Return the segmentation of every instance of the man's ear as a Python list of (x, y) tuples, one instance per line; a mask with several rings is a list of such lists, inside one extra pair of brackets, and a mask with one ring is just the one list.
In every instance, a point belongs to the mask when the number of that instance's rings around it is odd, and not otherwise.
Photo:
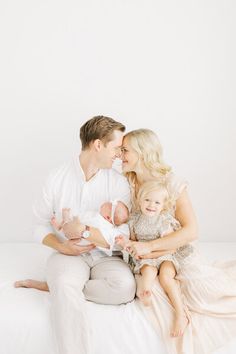
[(95, 139), (97, 140), (94, 140), (93, 144), (96, 151), (100, 151), (102, 144), (102, 143), (100, 139)]

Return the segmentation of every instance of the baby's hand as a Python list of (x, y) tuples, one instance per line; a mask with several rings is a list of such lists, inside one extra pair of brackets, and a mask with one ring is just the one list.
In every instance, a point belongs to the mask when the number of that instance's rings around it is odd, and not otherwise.
[(124, 250), (129, 251), (129, 248), (131, 244), (130, 239), (128, 242), (125, 237), (121, 235), (117, 236), (115, 239), (115, 243), (123, 248)]
[(120, 246), (124, 249), (125, 249), (127, 241), (126, 240), (124, 236), (120, 235), (118, 236), (116, 236), (115, 239), (115, 243)]

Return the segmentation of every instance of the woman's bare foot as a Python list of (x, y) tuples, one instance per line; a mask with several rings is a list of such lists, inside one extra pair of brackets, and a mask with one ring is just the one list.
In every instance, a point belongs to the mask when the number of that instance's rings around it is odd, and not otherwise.
[(184, 313), (182, 314), (175, 314), (174, 320), (171, 332), (171, 337), (176, 337), (183, 336), (184, 332), (186, 328), (189, 323), (189, 320), (186, 314)]
[(49, 291), (49, 289), (47, 283), (42, 281), (38, 281), (31, 279), (28, 279), (24, 280), (17, 281), (14, 283), (14, 287), (19, 288), (17, 287), (34, 288), (43, 291)]

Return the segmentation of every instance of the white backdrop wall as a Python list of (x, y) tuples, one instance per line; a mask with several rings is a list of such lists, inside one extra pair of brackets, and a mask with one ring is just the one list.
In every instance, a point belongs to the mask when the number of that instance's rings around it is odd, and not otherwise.
[(0, 106), (1, 126), (0, 131), (1, 147), (0, 152), (1, 164), (0, 191), (1, 241), (14, 240), (31, 240), (31, 206), (49, 171), (67, 160), (79, 150), (78, 135), (80, 125), (95, 114), (109, 115), (125, 123), (128, 130), (141, 127), (149, 127), (157, 132), (164, 147), (165, 159), (180, 175), (186, 177), (190, 184), (190, 193), (200, 225), (200, 239), (207, 241), (236, 241), (235, 222), (236, 182), (235, 152), (236, 148), (235, 134), (236, 54), (236, 6), (233, 0), (160, 1), (156, 0), (84, 0), (39, 0), (2, 0), (0, 4)]

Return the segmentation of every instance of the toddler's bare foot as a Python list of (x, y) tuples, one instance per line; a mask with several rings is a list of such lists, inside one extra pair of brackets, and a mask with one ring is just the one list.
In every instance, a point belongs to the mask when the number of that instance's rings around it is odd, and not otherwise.
[(137, 292), (137, 296), (140, 300), (144, 306), (150, 306), (151, 304), (151, 291), (147, 289), (138, 289)]
[(171, 332), (171, 336), (174, 337), (178, 337), (183, 335), (186, 328), (189, 322), (189, 320), (185, 313), (181, 314), (175, 314), (175, 316), (173, 326)]
[(21, 287), (30, 288), (34, 288), (43, 291), (49, 291), (49, 289), (47, 283), (42, 281), (38, 281), (30, 279), (27, 279), (25, 280), (16, 281), (14, 284), (14, 285), (16, 288)]

